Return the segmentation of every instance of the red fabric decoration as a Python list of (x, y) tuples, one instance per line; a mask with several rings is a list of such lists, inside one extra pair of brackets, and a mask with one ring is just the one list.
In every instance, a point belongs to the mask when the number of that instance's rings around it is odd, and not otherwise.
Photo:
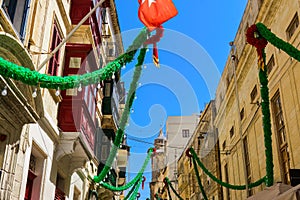
[(190, 167), (192, 166), (192, 159), (191, 161), (192, 157), (192, 154), (190, 152), (190, 148), (186, 150), (186, 156), (189, 157)]
[(264, 38), (260, 36), (256, 25), (255, 24), (251, 26), (248, 29), (246, 34), (247, 42), (255, 47), (256, 47), (257, 52), (258, 56), (258, 65), (263, 71), (264, 69), (263, 52), (263, 50), (266, 46), (268, 43), (268, 41)]
[(153, 63), (157, 66), (155, 67), (159, 67), (159, 61), (158, 54), (157, 41), (158, 43), (163, 36), (163, 34), (164, 30), (162, 26), (161, 26), (157, 28), (156, 27), (156, 31), (155, 35), (151, 36), (150, 38), (145, 41), (144, 45), (153, 44)]
[(163, 179), (164, 185), (165, 186), (169, 185), (168, 184), (167, 179), (165, 178)]
[(144, 183), (145, 185), (146, 178), (147, 177), (143, 176), (142, 185), (142, 190), (144, 190)]
[(159, 27), (165, 22), (178, 14), (178, 12), (172, 1), (173, 0), (138, 0), (140, 5), (138, 12), (138, 16), (142, 23), (152, 32), (155, 28)]

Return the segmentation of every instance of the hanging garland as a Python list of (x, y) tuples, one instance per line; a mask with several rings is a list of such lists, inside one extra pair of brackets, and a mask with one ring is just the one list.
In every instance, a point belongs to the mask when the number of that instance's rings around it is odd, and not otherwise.
[[(200, 160), (195, 151), (193, 148), (190, 148), (190, 152), (200, 168), (202, 169), (204, 173), (208, 175), (209, 177), (220, 185), (224, 187), (229, 188), (235, 190), (244, 190), (246, 189), (246, 185), (234, 185), (227, 183), (226, 183), (219, 179), (210, 172), (209, 171)], [(257, 181), (248, 185), (248, 188), (251, 188), (256, 187), (260, 185), (265, 182), (265, 176)], [(195, 165), (194, 167), (196, 167)]]
[(136, 200), (137, 194), (138, 196), (138, 191), (142, 183), (143, 178), (140, 178), (137, 182), (137, 184), (135, 185), (124, 199), (125, 200)]
[(128, 97), (126, 101), (125, 106), (123, 113), (121, 117), (120, 124), (119, 123), (120, 128), (117, 131), (115, 139), (111, 150), (105, 165), (99, 175), (94, 177), (94, 181), (98, 183), (103, 180), (110, 169), (111, 166), (116, 155), (118, 148), (122, 141), (124, 134), (124, 129), (129, 117), (130, 111), (131, 108), (134, 100), (135, 95), (135, 91), (137, 87), (137, 83), (140, 77), (142, 69), (142, 65), (146, 54), (147, 48), (142, 48), (138, 57), (138, 62), (135, 67), (135, 70), (133, 76), (133, 80), (132, 80), (128, 94)]
[(124, 200), (125, 200), (129, 199), (132, 194), (136, 188), (140, 180), (139, 178), (134, 184), (130, 191), (128, 193), (125, 197)]
[[(264, 24), (261, 23), (257, 23), (256, 26), (260, 36), (264, 38), (273, 45), (278, 48), (282, 50), (295, 59), (300, 62), (300, 51), (296, 48), (287, 42), (286, 42), (279, 38), (267, 28)], [(248, 38), (247, 39), (248, 41)]]
[(194, 168), (198, 183), (200, 190), (203, 196), (204, 200), (208, 200), (207, 196), (204, 189), (203, 185), (202, 185), (199, 173), (197, 165), (194, 156), (193, 158), (193, 162)]
[(112, 191), (123, 191), (128, 189), (134, 185), (138, 180), (142, 178), (144, 172), (148, 164), (150, 159), (153, 152), (153, 148), (150, 148), (148, 151), (147, 157), (146, 158), (142, 166), (142, 167), (135, 178), (133, 179), (125, 185), (120, 187), (116, 187), (108, 184), (104, 182), (100, 182), (100, 185), (107, 189), (111, 190)]
[[(252, 45), (256, 48), (258, 56), (259, 76), (259, 80), (261, 85), (260, 87), (262, 102), (261, 102), (263, 122), (264, 140), (265, 145), (266, 165), (266, 185), (269, 187), (273, 185), (274, 179), (273, 163), (272, 148), (272, 137), (270, 117), (269, 98), (269, 94), (268, 81), (266, 61), (265, 48), (268, 42), (260, 33), (257, 26), (255, 24), (248, 28), (246, 35), (248, 43)], [(262, 25), (261, 29), (266, 32), (266, 27)]]
[(46, 74), (42, 74), (36, 71), (33, 71), (28, 68), (23, 67), (19, 66), (0, 57), (0, 74), (4, 77), (11, 78), (22, 82), (29, 85), (33, 85), (38, 86), (44, 88), (54, 89), (58, 89), (62, 90), (84, 86), (92, 84), (96, 84), (112, 76), (115, 72), (119, 71), (121, 67), (132, 61), (137, 51), (143, 44), (146, 40), (148, 34), (147, 29), (144, 28), (139, 34), (134, 41), (132, 45), (128, 48), (126, 52), (117, 58), (112, 62), (108, 63), (106, 67), (92, 72), (81, 75), (73, 75), (64, 77), (58, 76), (51, 76)]
[[(272, 150), (272, 136), (271, 125), (270, 116), (269, 97), (268, 78), (267, 73), (267, 69), (265, 70), (260, 69), (259, 72), (259, 79), (261, 86), (260, 88), (262, 101), (261, 103), (263, 123), (264, 137), (265, 148), (266, 162), (266, 186), (269, 187), (273, 185), (274, 179), (274, 170)], [(265, 53), (263, 50), (263, 63), (265, 63), (266, 55), (265, 57)], [(266, 64), (264, 68), (267, 68)]]
[(258, 64), (259, 68), (263, 70), (264, 71), (265, 64), (263, 58), (263, 54), (264, 50), (268, 43), (268, 42), (265, 38), (261, 37), (259, 33), (256, 25), (251, 25), (253, 26), (249, 27), (246, 33), (247, 42), (252, 45), (256, 47), (258, 58)]
[(172, 185), (169, 179), (168, 178), (167, 176), (165, 179), (165, 180), (167, 184), (168, 184), (175, 195), (181, 200), (183, 200), (182, 196), (181, 198), (180, 196)]
[(166, 178), (165, 177), (163, 181), (164, 183), (164, 188), (167, 188), (168, 196), (169, 196), (169, 200), (172, 200), (172, 197), (170, 191), (169, 185)]

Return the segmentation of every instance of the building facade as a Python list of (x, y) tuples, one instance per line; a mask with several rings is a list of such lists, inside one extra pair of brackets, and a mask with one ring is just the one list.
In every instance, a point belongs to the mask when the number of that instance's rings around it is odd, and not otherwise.
[(164, 135), (162, 130), (161, 129), (159, 135), (154, 141), (155, 153), (152, 155), (151, 160), (152, 178), (149, 186), (150, 186), (151, 199), (155, 199), (157, 195), (160, 198), (165, 199), (164, 197), (165, 185), (163, 181), (165, 176), (166, 176), (166, 172), (167, 168), (165, 164), (166, 151), (166, 147), (167, 141)]
[[(220, 164), (220, 153), (226, 153), (224, 152), (220, 152), (218, 140), (218, 132), (213, 123), (216, 115), (215, 108), (215, 103), (212, 99), (206, 106), (204, 110), (201, 114), (199, 122), (196, 128), (186, 146), (179, 159), (177, 163), (178, 179), (178, 194), (184, 199), (196, 200), (204, 198), (202, 194), (199, 187), (194, 169), (194, 165), (192, 164), (190, 159), (186, 155), (187, 150), (192, 147), (195, 151), (200, 159), (200, 160), (213, 175), (220, 179), (221, 177)], [(198, 166), (198, 170), (200, 174), (200, 179), (205, 191), (206, 195), (211, 199), (223, 199), (222, 193), (221, 186), (211, 180)]]
[[(164, 142), (163, 150), (164, 154), (155, 154), (152, 160), (152, 172), (154, 172), (152, 175), (152, 181), (150, 185), (151, 198), (153, 199), (155, 194), (159, 193), (161, 198), (166, 199), (168, 198), (167, 190), (163, 188), (164, 184), (163, 181), (166, 176), (172, 183), (175, 189), (177, 189), (177, 161), (179, 157), (182, 153), (187, 143), (191, 137), (199, 120), (199, 115), (194, 114), (190, 116), (168, 116), (166, 124), (166, 142)], [(159, 170), (154, 170), (156, 169), (154, 165), (155, 163), (159, 163)], [(159, 155), (157, 158), (160, 158), (159, 162), (155, 162), (155, 155)], [(160, 137), (158, 137), (154, 145), (157, 146), (157, 142)], [(171, 193), (173, 200), (176, 196), (172, 193)], [(162, 147), (160, 144), (160, 150)]]
[[(1, 77), (0, 85), (1, 91), (0, 105), (1, 109), (0, 114), (0, 199), (96, 199), (119, 199), (117, 195), (100, 187), (92, 182), (90, 178), (96, 175), (104, 164), (117, 128), (117, 123), (122, 110), (124, 91), (123, 85), (120, 81), (120, 72), (97, 85), (91, 85), (63, 91), (39, 88), (39, 86), (29, 86), (9, 78)], [(0, 0), (0, 57), (30, 69), (38, 71), (49, 75), (64, 76), (87, 73), (103, 67), (123, 52), (122, 42), (114, 0), (107, 0), (83, 23), (75, 33), (69, 36), (72, 30), (90, 10), (96, 6), (99, 1), (75, 0), (61, 1), (49, 0), (45, 1), (29, 0), (22, 1), (10, 0)], [(124, 141), (119, 156), (105, 181), (115, 185), (121, 185), (125, 183), (125, 175), (127, 159), (129, 149)], [(67, 36), (68, 40), (55, 52), (51, 54)], [(50, 54), (51, 58), (46, 64), (42, 64)]]
[(182, 153), (184, 148), (188, 142), (192, 135), (199, 121), (199, 115), (195, 114), (194, 114), (190, 116), (171, 116), (167, 118), (166, 127), (167, 144), (166, 153), (167, 154), (166, 158), (166, 162), (168, 169), (168, 176), (170, 180), (170, 181), (175, 180), (175, 179), (177, 175), (177, 161), (179, 157)]
[[(295, 0), (264, 1), (257, 0), (248, 2), (234, 41), (230, 43), (231, 49), (218, 87), (216, 93), (216, 107), (217, 113), (215, 121), (215, 125), (219, 132), (219, 140), (220, 150), (229, 153), (220, 155), (222, 181), (237, 185), (245, 184), (256, 181), (266, 175), (266, 162), (264, 144), (264, 138), (262, 120), (260, 90), (260, 85), (258, 77), (257, 57), (255, 48), (247, 44), (245, 34), (249, 26), (258, 22), (263, 22), (274, 34), (298, 48), (299, 42), (299, 14), (300, 2)], [(266, 56), (269, 85), (269, 93), (272, 129), (272, 140), (274, 171), (274, 182), (280, 182), (294, 186), (298, 182), (293, 182), (299, 175), (300, 161), (297, 155), (300, 140), (299, 137), (299, 123), (298, 118), (300, 117), (299, 106), (299, 78), (299, 62), (292, 59), (284, 52), (269, 44), (266, 48)], [(237, 191), (223, 188), (223, 193), (224, 199), (244, 199), (264, 189), (266, 185), (262, 185), (246, 191)]]

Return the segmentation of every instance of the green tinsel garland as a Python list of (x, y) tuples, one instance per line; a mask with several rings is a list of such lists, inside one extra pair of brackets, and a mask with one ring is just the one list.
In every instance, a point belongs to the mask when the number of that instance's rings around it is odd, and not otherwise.
[[(137, 184), (135, 185), (124, 199), (125, 200), (129, 199), (130, 200), (136, 200), (137, 194), (138, 196), (138, 191), (140, 187), (143, 180), (143, 178), (140, 178), (137, 182)], [(131, 194), (133, 195), (130, 195)]]
[[(213, 180), (222, 186), (228, 188), (236, 190), (244, 190), (246, 189), (246, 185), (232, 185), (228, 183), (226, 183), (216, 177), (210, 172), (209, 171), (203, 164), (200, 160), (193, 148), (191, 148), (190, 151), (193, 157), (196, 161), (197, 163), (204, 172), (205, 173)], [(260, 185), (265, 182), (265, 178), (267, 177), (263, 177), (257, 181), (248, 185), (248, 188), (251, 188), (256, 187)], [(195, 165), (194, 167), (196, 167)]]
[(202, 185), (199, 173), (197, 165), (194, 156), (192, 160), (193, 160), (193, 162), (194, 168), (198, 183), (200, 189), (203, 196), (204, 200), (208, 200), (207, 196), (204, 189), (203, 185)]
[(279, 38), (267, 28), (264, 24), (260, 23), (257, 23), (256, 25), (260, 35), (261, 36), (276, 47), (283, 50), (284, 51), (290, 56), (294, 58), (299, 61), (300, 61), (300, 51), (296, 48), (295, 47)]
[(134, 184), (133, 186), (125, 197), (124, 200), (127, 200), (129, 197), (130, 199), (130, 197), (136, 188), (138, 184), (141, 179), (138, 179)]
[(137, 83), (140, 77), (142, 69), (142, 65), (144, 61), (147, 49), (148, 48), (142, 48), (138, 57), (138, 63), (136, 64), (132, 82), (131, 83), (130, 88), (128, 93), (128, 97), (126, 101), (125, 106), (120, 122), (120, 127), (117, 131), (115, 139), (111, 150), (105, 165), (99, 175), (94, 177), (94, 181), (98, 183), (103, 180), (110, 169), (111, 166), (116, 155), (118, 148), (122, 141), (122, 139), (124, 135), (124, 129), (129, 117), (130, 111), (130, 109), (133, 103), (135, 94), (135, 91), (137, 87)]
[(172, 195), (171, 197), (170, 189), (168, 184), (166, 184), (167, 192), (168, 192), (169, 200), (172, 200)]
[(66, 89), (75, 88), (80, 86), (84, 86), (98, 83), (102, 80), (104, 80), (112, 76), (112, 74), (120, 70), (121, 67), (132, 61), (137, 51), (143, 44), (146, 41), (148, 32), (147, 33), (147, 29), (144, 28), (139, 34), (134, 41), (132, 45), (128, 48), (126, 52), (120, 56), (114, 61), (107, 64), (107, 66), (101, 69), (88, 73), (81, 75), (75, 75), (63, 77), (57, 76), (51, 76), (46, 74), (42, 74), (36, 71), (33, 71), (28, 68), (22, 67), (8, 61), (0, 57), (0, 75), (9, 78), (20, 81), (26, 84), (38, 86), (44, 88), (65, 90)]
[(263, 71), (261, 68), (259, 71), (259, 78), (261, 86), (260, 87), (262, 101), (261, 104), (263, 121), (264, 141), (265, 145), (266, 165), (266, 186), (269, 187), (273, 185), (274, 179), (274, 173), (273, 169), (274, 165), (273, 166), (272, 145), (272, 135), (270, 118), (269, 97), (268, 79), (267, 72), (267, 66), (265, 61), (266, 57), (264, 50), (263, 51), (263, 61), (265, 66)]
[(168, 184), (176, 196), (181, 200), (183, 200), (182, 196), (181, 198), (180, 196), (172, 185), (169, 179), (167, 177), (165, 178)]
[(144, 172), (150, 159), (153, 152), (153, 148), (150, 148), (148, 152), (147, 156), (142, 166), (142, 167), (135, 178), (133, 179), (125, 185), (120, 187), (116, 187), (108, 184), (104, 182), (100, 183), (100, 185), (107, 189), (111, 190), (112, 191), (121, 191), (126, 190), (133, 186), (140, 178), (142, 178)]

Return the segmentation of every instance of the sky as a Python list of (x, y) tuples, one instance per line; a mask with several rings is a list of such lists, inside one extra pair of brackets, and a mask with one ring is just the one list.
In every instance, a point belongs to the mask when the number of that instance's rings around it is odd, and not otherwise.
[[(165, 29), (164, 36), (158, 44), (160, 64), (160, 68), (156, 68), (152, 63), (152, 49), (151, 45), (146, 57), (145, 64), (138, 86), (129, 123), (126, 130), (128, 144), (131, 148), (128, 168), (129, 174), (128, 180), (132, 179), (140, 168), (142, 164), (148, 148), (153, 146), (153, 141), (157, 136), (161, 128), (165, 131), (165, 124), (168, 116), (174, 116), (199, 114), (208, 102), (214, 98), (216, 88), (230, 50), (229, 42), (234, 40), (243, 13), (247, 2), (246, 0), (233, 0), (229, 1), (211, 0), (191, 0), (187, 1), (179, 0), (173, 0), (179, 14), (162, 25)], [(138, 20), (138, 0), (129, 1), (123, 0), (115, 0), (124, 47), (125, 49), (128, 47), (144, 25)], [(134, 68), (135, 59), (132, 64), (127, 65), (122, 71), (122, 79), (125, 83), (125, 87), (128, 91)], [(149, 184), (151, 180), (150, 164), (145, 172), (146, 178), (145, 190), (140, 190), (141, 194), (140, 200), (150, 197)]]

